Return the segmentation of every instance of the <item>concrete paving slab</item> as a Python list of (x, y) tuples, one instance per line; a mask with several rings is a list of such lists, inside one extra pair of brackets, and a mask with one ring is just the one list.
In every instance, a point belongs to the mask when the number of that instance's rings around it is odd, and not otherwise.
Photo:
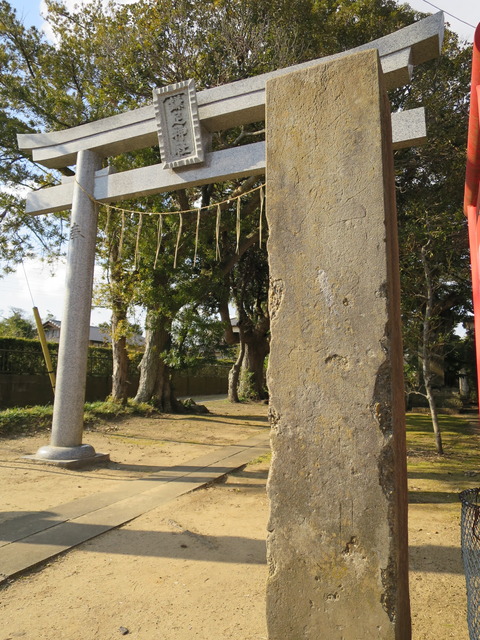
[[(136, 480), (123, 480), (113, 489), (95, 494), (59, 505), (51, 509), (32, 514), (21, 515), (6, 521), (0, 527), (0, 548), (6, 545), (57, 525), (63, 522), (77, 518), (85, 514), (151, 489), (153, 485), (169, 482), (177, 478), (185, 477), (194, 472), (200, 472), (208, 467), (213, 479), (229, 472), (231, 465), (217, 464), (246, 450), (250, 452), (246, 454), (251, 460), (256, 456), (254, 449), (258, 446), (264, 447), (269, 437), (263, 434), (247, 439), (238, 445), (229, 445), (209, 452), (186, 463), (170, 467)], [(191, 476), (186, 482), (191, 483)]]
[(0, 583), (103, 533), (128, 522), (142, 514), (178, 497), (216, 480), (269, 451), (268, 434), (262, 434), (248, 439), (237, 445), (231, 445), (217, 449), (184, 464), (169, 468), (135, 481), (124, 481), (115, 489), (60, 505), (51, 510), (17, 517), (3, 523), (1, 532), (0, 563)]

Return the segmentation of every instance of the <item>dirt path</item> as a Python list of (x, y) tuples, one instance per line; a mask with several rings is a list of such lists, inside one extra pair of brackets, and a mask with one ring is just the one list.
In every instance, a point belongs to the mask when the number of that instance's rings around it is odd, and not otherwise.
[[(268, 465), (259, 461), (228, 477), (227, 481), (201, 489), (147, 513), (124, 526), (84, 544), (39, 569), (17, 579), (0, 591), (0, 640), (26, 639), (107, 640), (118, 638), (128, 629), (128, 636), (140, 640), (266, 640), (265, 615), (265, 535), (268, 511), (265, 489)], [(0, 442), (0, 475), (2, 520), (22, 512), (46, 509), (75, 498), (111, 488), (127, 478), (137, 478), (168, 465), (182, 463), (213, 448), (244, 439), (268, 428), (265, 405), (233, 406), (217, 400), (209, 405), (215, 415), (190, 417), (166, 416), (154, 419), (133, 419), (86, 434), (85, 441), (94, 445), (97, 450), (109, 452), (113, 461), (106, 467), (85, 471), (70, 471), (34, 466), (18, 459), (21, 454), (33, 452), (45, 442), (45, 434)], [(459, 506), (451, 504), (413, 504), (410, 508), (411, 588), (414, 640), (469, 640), (465, 619), (465, 587), (459, 547)]]

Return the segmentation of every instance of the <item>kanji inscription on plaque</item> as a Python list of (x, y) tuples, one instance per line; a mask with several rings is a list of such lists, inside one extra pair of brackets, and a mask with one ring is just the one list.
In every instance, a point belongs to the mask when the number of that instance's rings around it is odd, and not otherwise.
[(165, 87), (154, 89), (153, 95), (159, 139), (160, 150), (164, 168), (171, 169), (191, 164), (203, 162), (204, 156), (198, 112), (194, 80), (183, 81)]

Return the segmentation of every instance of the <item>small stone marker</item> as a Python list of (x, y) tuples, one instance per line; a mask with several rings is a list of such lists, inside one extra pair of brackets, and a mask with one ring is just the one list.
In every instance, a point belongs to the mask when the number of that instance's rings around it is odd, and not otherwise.
[(411, 637), (408, 590), (406, 470), (403, 379), (393, 162), (388, 101), (382, 87), (382, 74), (376, 50), (369, 50), (271, 80), (267, 84), (267, 185), (269, 236), (271, 343), (268, 380), (270, 392), (273, 457), (268, 489), (271, 506), (268, 542), (267, 620), (270, 640), (407, 640)]
[(164, 169), (170, 169), (192, 164), (203, 162), (204, 156), (194, 81), (189, 80), (153, 90), (153, 96), (159, 139), (160, 150)]

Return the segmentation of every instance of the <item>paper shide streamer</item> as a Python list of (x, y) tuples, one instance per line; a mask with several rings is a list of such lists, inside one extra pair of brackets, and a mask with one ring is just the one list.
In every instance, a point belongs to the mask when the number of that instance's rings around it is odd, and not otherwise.
[(121, 221), (121, 228), (119, 242), (119, 246), (118, 253), (120, 259), (122, 255), (122, 254), (125, 225), (125, 214), (126, 213), (122, 212)]
[(220, 204), (217, 205), (216, 226), (215, 234), (216, 236), (216, 261), (220, 261), (221, 258), (219, 242), (220, 229), (221, 217), (221, 208)]
[(237, 204), (236, 227), (236, 253), (238, 256), (239, 252), (240, 241), (241, 229), (241, 200), (239, 196), (237, 199)]
[(261, 249), (262, 243), (262, 231), (263, 217), (263, 213), (265, 197), (264, 190), (262, 185), (259, 190), (260, 202), (259, 226), (259, 246)]

